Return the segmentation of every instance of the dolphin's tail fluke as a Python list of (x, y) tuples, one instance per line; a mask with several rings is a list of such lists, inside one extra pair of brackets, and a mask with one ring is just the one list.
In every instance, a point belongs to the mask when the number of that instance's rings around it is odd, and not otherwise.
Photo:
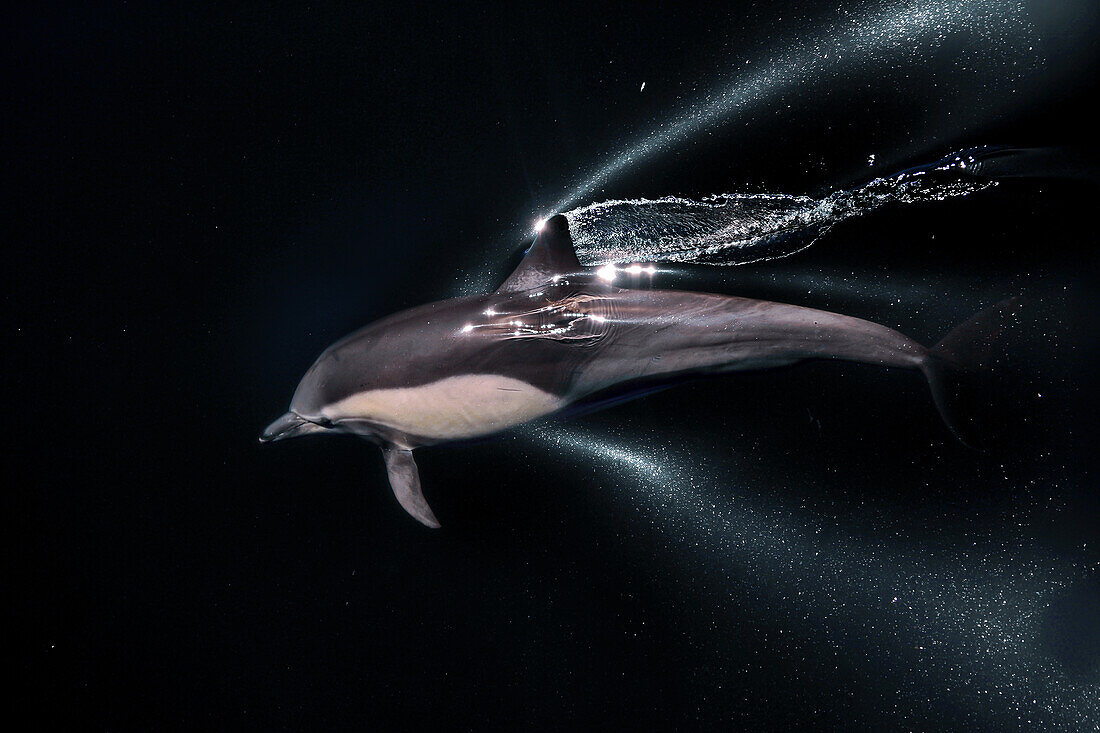
[(954, 435), (963, 443), (974, 448), (982, 448), (982, 434), (976, 418), (978, 403), (983, 390), (979, 389), (982, 373), (992, 371), (996, 356), (995, 347), (1004, 330), (1012, 324), (1023, 302), (1020, 298), (1013, 297), (1002, 301), (980, 312), (948, 333), (937, 345), (930, 349), (921, 366), (930, 386), (934, 401), (943, 419)]

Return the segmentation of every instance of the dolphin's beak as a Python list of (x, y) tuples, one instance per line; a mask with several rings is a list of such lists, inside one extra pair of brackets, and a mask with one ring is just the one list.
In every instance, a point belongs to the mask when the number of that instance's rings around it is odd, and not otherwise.
[(259, 439), (261, 443), (266, 443), (318, 432), (323, 432), (327, 429), (305, 419), (293, 412), (288, 412), (273, 422), (264, 430)]

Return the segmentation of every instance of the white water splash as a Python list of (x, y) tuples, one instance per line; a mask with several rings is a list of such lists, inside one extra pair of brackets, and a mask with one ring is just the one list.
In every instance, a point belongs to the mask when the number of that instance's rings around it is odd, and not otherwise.
[(859, 188), (836, 191), (820, 198), (781, 194), (718, 194), (698, 200), (672, 196), (655, 199), (613, 200), (579, 207), (566, 213), (579, 258), (586, 265), (627, 262), (680, 262), (737, 265), (784, 257), (807, 248), (839, 222), (871, 212), (888, 205), (933, 202), (968, 195), (997, 185), (995, 181), (968, 177), (967, 167), (975, 158), (968, 152), (950, 156), (933, 165), (873, 180)]

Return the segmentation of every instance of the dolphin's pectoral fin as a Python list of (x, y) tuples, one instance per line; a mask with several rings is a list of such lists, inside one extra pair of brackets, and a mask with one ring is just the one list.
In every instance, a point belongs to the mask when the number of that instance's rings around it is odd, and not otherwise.
[(393, 446), (385, 446), (383, 452), (391, 488), (402, 507), (413, 517), (426, 526), (437, 529), (441, 526), (423, 496), (417, 467), (411, 451)]

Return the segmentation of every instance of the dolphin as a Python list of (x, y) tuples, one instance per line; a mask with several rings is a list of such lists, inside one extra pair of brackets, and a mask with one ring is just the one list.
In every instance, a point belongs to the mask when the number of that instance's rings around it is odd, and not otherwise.
[(1015, 307), (1015, 299), (1001, 302), (957, 328), (931, 349), (890, 328), (859, 318), (793, 305), (697, 292), (629, 288), (616, 285), (617, 268), (582, 268), (575, 252), (566, 217), (558, 214), (547, 221), (518, 266), (494, 293), (429, 303), (378, 320), (328, 347), (308, 370), (293, 395), (289, 411), (269, 425), (260, 437), (261, 443), (320, 433), (351, 433), (380, 445), (394, 495), (404, 509), (422, 524), (436, 529), (440, 524), (423, 496), (413, 450), (425, 446), (486, 436), (596, 398), (615, 388), (640, 384), (653, 385), (687, 375), (767, 368), (815, 358), (828, 358), (923, 370), (929, 382), (935, 402), (949, 428), (966, 443), (971, 426), (956, 410), (961, 375), (984, 366), (992, 342)]

